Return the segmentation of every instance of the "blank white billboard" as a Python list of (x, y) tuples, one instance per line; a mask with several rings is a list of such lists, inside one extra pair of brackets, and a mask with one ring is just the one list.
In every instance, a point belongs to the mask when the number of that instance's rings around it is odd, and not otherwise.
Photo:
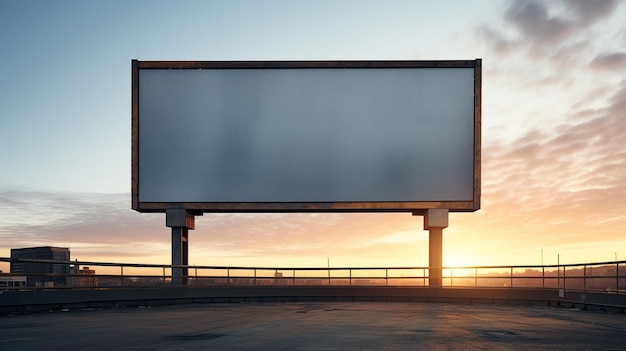
[(468, 211), (478, 209), (480, 185), (480, 97), (479, 60), (468, 61), (424, 62), (419, 61), (363, 62), (133, 62), (133, 208), (140, 211), (162, 211), (168, 208), (186, 208), (204, 212), (219, 211), (408, 211), (437, 207)]

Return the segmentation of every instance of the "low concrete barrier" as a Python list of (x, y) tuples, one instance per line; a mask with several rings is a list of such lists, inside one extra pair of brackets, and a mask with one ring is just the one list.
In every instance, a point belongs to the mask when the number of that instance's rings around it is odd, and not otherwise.
[(196, 303), (284, 302), (297, 301), (365, 301), (388, 302), (430, 302), (484, 304), (534, 305), (603, 310), (621, 313), (626, 312), (626, 294), (561, 291), (557, 289), (491, 288), (439, 288), (417, 287), (368, 287), (360, 286), (292, 287), (190, 287), (142, 288), (86, 290), (53, 290), (7, 291), (0, 292), (0, 314), (24, 313), (51, 310), (141, 306)]

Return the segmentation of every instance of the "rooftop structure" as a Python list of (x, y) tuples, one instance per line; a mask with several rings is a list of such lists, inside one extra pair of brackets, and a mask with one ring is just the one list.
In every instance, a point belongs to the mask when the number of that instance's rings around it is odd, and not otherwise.
[[(66, 286), (66, 276), (70, 274), (70, 264), (62, 264), (39, 262), (22, 262), (19, 260), (39, 260), (70, 261), (70, 253), (69, 248), (65, 248), (48, 246), (38, 247), (11, 249), (11, 260), (10, 269), (11, 273), (23, 273), (28, 274), (27, 286)], [(36, 275), (41, 273), (41, 277)]]

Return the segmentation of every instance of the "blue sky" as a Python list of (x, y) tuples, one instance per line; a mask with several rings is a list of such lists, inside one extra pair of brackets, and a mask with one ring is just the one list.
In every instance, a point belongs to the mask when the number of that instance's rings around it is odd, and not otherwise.
[[(477, 213), (451, 215), (451, 225), (444, 233), (444, 262), (451, 264), (539, 264), (541, 248), (553, 262), (559, 252), (563, 260), (573, 262), (606, 260), (626, 256), (626, 184), (626, 68), (626, 5), (625, 1), (156, 1), (0, 1), (0, 141), (0, 256), (9, 256), (9, 248), (36, 245), (69, 245), (73, 258), (89, 260), (134, 261), (161, 263), (169, 261), (169, 236), (162, 214), (137, 214), (130, 209), (130, 60), (340, 60), (483, 59), (483, 206)], [(425, 265), (427, 261), (427, 233), (421, 230), (421, 220), (406, 214), (378, 214), (204, 215), (192, 235), (191, 264), (324, 265), (328, 256), (336, 265)]]

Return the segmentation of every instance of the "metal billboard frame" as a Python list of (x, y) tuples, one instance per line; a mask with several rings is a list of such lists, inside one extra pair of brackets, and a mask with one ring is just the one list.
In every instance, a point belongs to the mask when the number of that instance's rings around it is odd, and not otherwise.
[[(139, 212), (165, 212), (172, 209), (181, 209), (196, 214), (215, 212), (385, 212), (411, 212), (415, 214), (423, 213), (429, 209), (447, 209), (452, 212), (471, 212), (480, 209), (481, 183), (481, 111), (482, 59), (469, 60), (425, 61), (146, 61), (132, 60), (132, 113), (132, 141), (131, 149), (132, 159), (131, 163), (132, 173), (132, 208)], [(140, 116), (139, 105), (139, 89), (140, 71), (159, 69), (164, 70), (187, 69), (191, 70), (212, 69), (295, 69), (332, 68), (343, 69), (392, 68), (474, 68), (474, 105), (473, 198), (460, 201), (386, 201), (332, 202), (141, 202), (139, 196), (139, 120)]]

